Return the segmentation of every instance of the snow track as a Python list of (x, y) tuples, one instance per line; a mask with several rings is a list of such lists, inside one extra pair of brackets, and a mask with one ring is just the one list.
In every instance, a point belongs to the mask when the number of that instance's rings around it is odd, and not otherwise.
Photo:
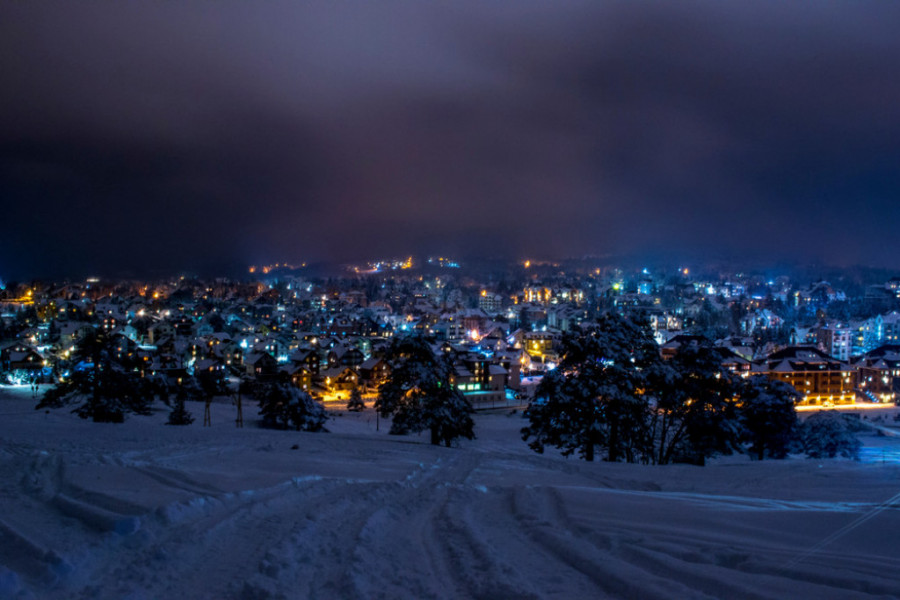
[(900, 562), (896, 557), (900, 512), (894, 500), (900, 468), (890, 465), (860, 465), (843, 462), (729, 463), (702, 468), (594, 464), (531, 453), (518, 439), (519, 418), (479, 415), (480, 439), (452, 449), (430, 447), (420, 438), (396, 438), (365, 430), (369, 421), (332, 421), (333, 434), (304, 434), (246, 429), (165, 428), (151, 420), (132, 419), (124, 425), (104, 427), (60, 417), (32, 415), (1, 431), (0, 474), (7, 483), (0, 491), (0, 598), (242, 598), (417, 598), (634, 598), (651, 599), (900, 598)]

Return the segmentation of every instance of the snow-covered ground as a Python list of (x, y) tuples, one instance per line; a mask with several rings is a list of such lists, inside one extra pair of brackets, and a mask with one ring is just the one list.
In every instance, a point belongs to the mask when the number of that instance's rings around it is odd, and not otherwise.
[(585, 462), (552, 454), (536, 455), (520, 440), (521, 414), (481, 414), (476, 417), (478, 439), (450, 449), (429, 446), (427, 436), (393, 437), (372, 413), (334, 415), (327, 434), (268, 431), (255, 427), (255, 405), (245, 405), (246, 427), (237, 430), (231, 404), (213, 404), (212, 427), (202, 428), (202, 406), (189, 406), (198, 420), (189, 427), (164, 427), (166, 412), (113, 425), (87, 423), (66, 411), (34, 412), (29, 390), (0, 391), (0, 597), (23, 598), (670, 598), (900, 598), (900, 465), (887, 459), (900, 448), (899, 437), (866, 437), (868, 462), (795, 460), (757, 462), (742, 456), (713, 461), (708, 467), (655, 467)]

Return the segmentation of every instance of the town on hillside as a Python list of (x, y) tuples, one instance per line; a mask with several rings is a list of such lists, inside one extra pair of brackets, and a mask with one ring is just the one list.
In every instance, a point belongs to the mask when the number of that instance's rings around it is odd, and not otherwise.
[(672, 356), (684, 345), (707, 339), (724, 350), (726, 367), (743, 376), (762, 375), (791, 384), (800, 394), (799, 405), (828, 406), (895, 403), (900, 385), (900, 277), (831, 272), (829, 280), (805, 274), (769, 276), (759, 273), (687, 268), (629, 269), (597, 264), (587, 259), (557, 262), (530, 260), (505, 265), (471, 266), (452, 259), (404, 257), (345, 266), (327, 276), (312, 272), (305, 263), (252, 266), (244, 279), (179, 277), (158, 281), (90, 279), (80, 281), (0, 283), (0, 383), (19, 385), (56, 384), (89, 365), (76, 348), (87, 335), (102, 334), (114, 350), (109, 358), (118, 366), (173, 389), (201, 377), (223, 390), (237, 390), (236, 381), (287, 382), (323, 401), (347, 401), (354, 389), (371, 398), (389, 373), (384, 355), (392, 337), (417, 334), (429, 339), (434, 349), (453, 360), (452, 382), (476, 409), (522, 405), (532, 396), (542, 376), (557, 366), (562, 335), (607, 310), (640, 319), (650, 328), (664, 358)]

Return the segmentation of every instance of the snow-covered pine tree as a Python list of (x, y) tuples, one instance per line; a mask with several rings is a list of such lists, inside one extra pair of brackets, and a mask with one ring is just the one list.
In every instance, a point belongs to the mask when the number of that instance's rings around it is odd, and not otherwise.
[(385, 358), (391, 367), (390, 375), (380, 387), (375, 407), (382, 417), (393, 416), (390, 434), (406, 434), (412, 432), (430, 431), (430, 442), (435, 445), (443, 444), (449, 447), (455, 439), (462, 437), (469, 439), (474, 438), (474, 423), (471, 417), (473, 410), (469, 402), (457, 388), (451, 384), (452, 365), (447, 357), (436, 355), (425, 339), (417, 336), (394, 338)]
[(653, 412), (650, 439), (655, 446), (654, 462), (661, 465), (680, 460), (704, 465), (706, 459), (716, 454), (729, 454), (739, 449), (740, 427), (736, 411), (738, 386), (737, 378), (723, 367), (724, 351), (704, 339), (693, 343), (683, 345), (675, 356), (665, 363), (652, 370), (647, 391), (655, 397), (655, 408)]
[(809, 458), (833, 458), (839, 455), (854, 459), (858, 458), (861, 443), (847, 421), (847, 417), (836, 411), (820, 411), (806, 418), (802, 427), (802, 437), (804, 449)]
[(97, 422), (123, 422), (127, 412), (148, 415), (155, 393), (152, 385), (134, 372), (127, 370), (113, 360), (108, 348), (109, 342), (102, 332), (93, 332), (77, 343), (73, 361), (73, 365), (79, 365), (67, 378), (46, 392), (36, 408), (55, 408), (78, 403), (73, 412), (84, 418), (89, 418)]
[(285, 429), (292, 428), (298, 431), (324, 431), (327, 417), (324, 407), (307, 393), (287, 383), (274, 383), (260, 387), (257, 393), (264, 426)]
[(646, 425), (648, 417), (648, 399), (644, 393), (647, 371), (660, 360), (657, 346), (644, 323), (636, 322), (614, 313), (600, 315), (596, 324), (585, 325), (582, 330), (568, 333), (562, 340), (562, 358), (556, 369), (545, 376), (526, 412), (530, 425), (522, 429), (523, 440), (531, 440), (529, 447), (541, 453), (547, 444), (560, 448), (565, 456), (577, 451), (586, 461), (593, 461), (596, 447), (606, 448), (608, 461), (640, 461), (646, 452)]
[(347, 405), (347, 410), (351, 412), (360, 412), (365, 410), (365, 403), (362, 397), (362, 395), (358, 388), (354, 388), (350, 393)]
[(755, 376), (746, 380), (740, 391), (740, 401), (738, 412), (743, 428), (743, 439), (751, 444), (749, 452), (761, 461), (766, 457), (784, 459), (798, 440), (800, 430), (795, 405), (800, 396), (796, 389), (784, 382), (770, 379), (763, 376)]
[(185, 407), (185, 401), (188, 394), (182, 389), (180, 389), (175, 399), (173, 408), (170, 412), (167, 423), (167, 425), (189, 425), (193, 423), (194, 419), (190, 412)]
[(126, 405), (122, 398), (123, 391), (118, 384), (117, 378), (108, 364), (98, 366), (90, 370), (75, 374), (71, 377), (72, 391), (66, 401), (82, 401), (81, 405), (76, 408), (73, 412), (82, 418), (98, 422), (121, 423), (125, 421)]

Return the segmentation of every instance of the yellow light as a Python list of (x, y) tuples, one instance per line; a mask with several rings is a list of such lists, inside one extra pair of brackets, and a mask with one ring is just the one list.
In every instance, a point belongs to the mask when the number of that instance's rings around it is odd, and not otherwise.
[(524, 267), (526, 268), (530, 268), (531, 264), (531, 262), (530, 260), (526, 260), (524, 263)]

